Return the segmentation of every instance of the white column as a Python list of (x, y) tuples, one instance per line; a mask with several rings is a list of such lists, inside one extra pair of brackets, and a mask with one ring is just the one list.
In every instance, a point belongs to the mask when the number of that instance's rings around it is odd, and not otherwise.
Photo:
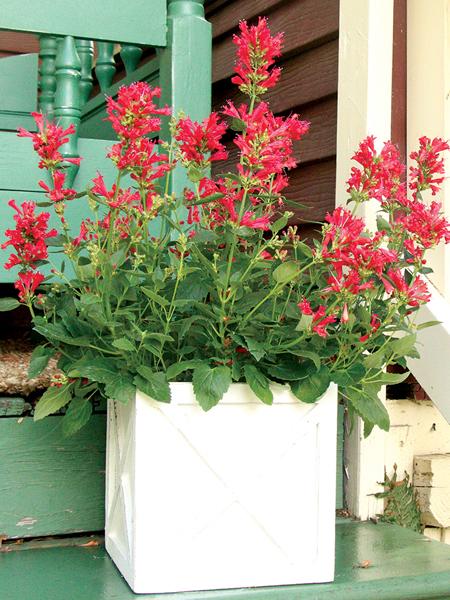
[[(408, 34), (407, 51), (407, 145), (408, 153), (417, 147), (419, 136), (450, 138), (450, 0), (408, 0), (407, 27)], [(429, 265), (435, 270), (430, 278), (441, 293), (450, 301), (450, 246), (438, 248), (429, 258)], [(446, 215), (450, 219), (450, 186), (447, 180), (444, 184), (439, 200), (443, 202)], [(450, 160), (447, 156), (446, 165), (447, 176), (450, 176)]]
[[(376, 135), (378, 146), (390, 139), (391, 127), (393, 23), (393, 0), (341, 0), (340, 7), (338, 103), (336, 204), (344, 204), (347, 198), (345, 181), (349, 178), (352, 156), (361, 140), (368, 135)], [(370, 495), (383, 489), (376, 483), (384, 480), (384, 464), (385, 434), (376, 427), (368, 439), (364, 441), (362, 424), (359, 419), (351, 433), (346, 436), (345, 451), (347, 504), (351, 512), (362, 519), (366, 519), (382, 511), (382, 502)], [(364, 205), (364, 214), (370, 226), (374, 225), (376, 207)]]

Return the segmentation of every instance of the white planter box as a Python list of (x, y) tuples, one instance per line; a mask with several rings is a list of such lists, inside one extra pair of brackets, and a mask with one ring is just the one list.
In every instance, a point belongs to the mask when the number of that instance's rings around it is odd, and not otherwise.
[(274, 385), (274, 406), (267, 406), (260, 402), (246, 384), (233, 384), (220, 403), (206, 414), (198, 406), (190, 383), (173, 383), (171, 404), (159, 403), (139, 392), (131, 404), (109, 403), (107, 451), (106, 549), (132, 588), (138, 594), (324, 582), (333, 580), (334, 566), (337, 391), (334, 384), (316, 404), (302, 404), (283, 386)]

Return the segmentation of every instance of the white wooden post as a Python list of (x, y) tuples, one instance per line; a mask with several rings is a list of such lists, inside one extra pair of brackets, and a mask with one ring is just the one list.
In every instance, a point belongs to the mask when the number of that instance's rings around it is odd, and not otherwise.
[[(340, 8), (339, 61), (337, 150), (336, 204), (343, 204), (347, 198), (345, 181), (349, 176), (352, 156), (360, 141), (368, 135), (375, 135), (380, 145), (390, 138), (391, 128), (393, 24), (393, 0), (341, 0)], [(368, 439), (364, 441), (362, 422), (358, 421), (351, 434), (347, 435), (345, 445), (346, 485), (346, 500), (350, 511), (361, 519), (366, 519), (382, 511), (382, 502), (370, 495), (382, 489), (376, 484), (384, 479), (384, 464), (385, 434), (376, 427)], [(375, 208), (366, 206), (364, 215), (370, 225), (375, 223)]]
[[(427, 2), (423, 0), (408, 0), (407, 25), (408, 36), (407, 49), (407, 143), (408, 153), (417, 147), (419, 136), (450, 138), (450, 0), (434, 0)], [(450, 245), (438, 248), (428, 260), (434, 271), (430, 278), (439, 291), (450, 302)], [(443, 202), (446, 215), (450, 219), (450, 185), (447, 178), (439, 199)], [(446, 173), (450, 176), (450, 160), (447, 156)]]

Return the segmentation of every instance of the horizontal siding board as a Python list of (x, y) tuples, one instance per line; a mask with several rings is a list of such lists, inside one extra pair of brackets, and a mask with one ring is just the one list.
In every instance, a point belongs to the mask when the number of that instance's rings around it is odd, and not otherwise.
[[(206, 6), (205, 9), (207, 19), (211, 22), (213, 30), (213, 38), (218, 37), (228, 32), (236, 27), (237, 18), (236, 17), (237, 9), (236, 2), (227, 2), (220, 5), (212, 5), (220, 9), (214, 12)], [(260, 15), (267, 15), (275, 7), (281, 3), (287, 4), (285, 0), (254, 0), (247, 2), (241, 0), (239, 3), (239, 19), (250, 20)]]
[[(285, 55), (310, 47), (316, 46), (325, 41), (337, 38), (339, 15), (339, 0), (295, 0), (288, 3), (281, 3), (270, 16), (270, 27), (273, 32), (283, 31), (285, 35), (284, 51)], [(215, 43), (213, 55), (213, 82), (229, 77), (233, 73), (234, 55), (235, 48), (230, 35)]]
[(37, 53), (39, 50), (39, 43), (38, 36), (32, 34), (10, 31), (4, 31), (0, 30), (0, 51), (15, 53)]
[(61, 417), (55, 416), (36, 423), (28, 416), (22, 420), (14, 418), (0, 418), (0, 535), (8, 538), (25, 537), (99, 530), (104, 528), (104, 487), (106, 419), (104, 414), (93, 416), (85, 428), (70, 438), (63, 438), (60, 427)]
[(333, 210), (335, 202), (335, 180), (336, 164), (335, 157), (325, 161), (304, 165), (293, 171), (290, 177), (290, 185), (287, 190), (286, 197), (293, 202), (300, 204), (307, 208), (296, 208), (289, 204), (288, 208), (295, 213), (292, 222), (298, 223), (312, 221), (323, 221), (326, 213)]

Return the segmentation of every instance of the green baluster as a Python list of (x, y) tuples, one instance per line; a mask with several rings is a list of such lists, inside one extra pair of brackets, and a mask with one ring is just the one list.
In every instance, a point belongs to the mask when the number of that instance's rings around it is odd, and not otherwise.
[[(64, 157), (71, 158), (78, 158), (78, 131), (81, 115), (80, 85), (81, 71), (81, 62), (76, 49), (74, 37), (68, 36), (59, 40), (56, 62), (56, 76), (57, 86), (55, 100), (54, 118), (62, 127), (66, 128), (73, 124), (77, 131), (69, 137), (69, 141), (61, 147), (61, 152)], [(68, 163), (67, 166), (67, 175), (66, 182), (68, 186), (72, 185), (78, 170), (78, 166)]]
[(140, 60), (143, 51), (141, 47), (135, 45), (127, 44), (123, 44), (121, 48), (120, 54), (126, 70), (127, 75), (131, 74), (136, 68)]
[[(162, 91), (162, 103), (171, 106), (175, 116), (180, 110), (195, 120), (202, 121), (211, 111), (211, 53), (212, 49), (211, 26), (204, 18), (203, 0), (168, 0), (168, 45), (158, 52), (160, 63), (160, 84)], [(187, 186), (191, 185), (183, 168), (179, 165), (172, 174), (171, 191), (179, 193)], [(166, 123), (162, 133), (164, 139), (169, 139), (169, 131)]]
[(54, 107), (54, 98), (56, 89), (55, 62), (57, 50), (57, 37), (46, 35), (40, 36), (40, 48), (39, 52), (40, 64), (39, 72), (40, 76), (39, 83), (40, 92), (39, 101), (39, 111), (51, 118)]
[(116, 69), (114, 55), (114, 43), (106, 42), (97, 42), (97, 58), (95, 70), (95, 73), (102, 91), (104, 91), (111, 86), (113, 78), (116, 72)]
[(93, 80), (92, 71), (94, 51), (94, 44), (91, 40), (77, 39), (76, 42), (76, 47), (81, 63), (81, 71), (80, 92), (82, 105), (84, 105), (89, 99), (93, 86)]

